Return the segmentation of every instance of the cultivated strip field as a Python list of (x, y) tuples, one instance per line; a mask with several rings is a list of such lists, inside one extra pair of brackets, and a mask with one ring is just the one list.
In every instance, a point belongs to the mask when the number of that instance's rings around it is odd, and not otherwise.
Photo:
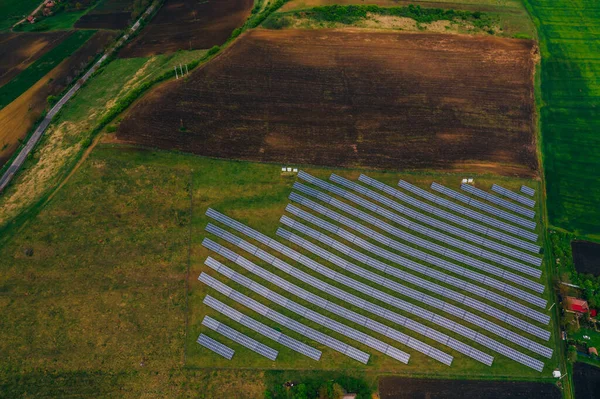
[(249, 32), (222, 55), (190, 76), (189, 80), (165, 84), (148, 94), (131, 109), (120, 125), (117, 136), (122, 141), (216, 157), (348, 167), (355, 166), (390, 169), (417, 168), (479, 171), (522, 176), (534, 176), (537, 170), (533, 116), (533, 41), (432, 34), (407, 34), (318, 30), (254, 31)]
[[(464, 216), (451, 206), (449, 212), (428, 197), (437, 195), (402, 180), (394, 187), (364, 175), (354, 181), (332, 173), (328, 181), (300, 171), (276, 234), (265, 234), (212, 208), (207, 209), (208, 224), (202, 244), (209, 252), (198, 280), (206, 286), (197, 294), (204, 295), (204, 307), (193, 309), (195, 319), (207, 312), (222, 321), (242, 323), (250, 337), (259, 341), (266, 336), (278, 342), (271, 329), (280, 334), (290, 330), (300, 334), (301, 340), (323, 354), (312, 358), (308, 348), (296, 351), (329, 366), (331, 349), (350, 359), (334, 361), (336, 368), (378, 365), (378, 370), (405, 370), (394, 361), (409, 367), (435, 367), (451, 374), (455, 366), (459, 374), (476, 363), (478, 372), (505, 375), (522, 368), (549, 373), (554, 358), (551, 319), (546, 310), (545, 281), (539, 249), (531, 240), (498, 224), (492, 228), (483, 221)], [(496, 220), (503, 211), (487, 201), (485, 212), (491, 220)], [(480, 236), (481, 229), (499, 234), (512, 236), (511, 242)], [(278, 367), (288, 368), (299, 364), (288, 354), (277, 360)], [(205, 353), (202, 358), (206, 365), (223, 366), (223, 362)], [(211, 332), (202, 327), (191, 329), (195, 335)], [(439, 217), (440, 211), (452, 216), (451, 224)], [(230, 367), (242, 367), (248, 359), (245, 355), (240, 364), (234, 360)], [(468, 209), (446, 196), (448, 203)], [(232, 303), (237, 306), (235, 313), (227, 309)], [(389, 359), (381, 365), (381, 355)], [(534, 212), (530, 220), (539, 218)], [(486, 249), (480, 245), (486, 239)]]
[(178, 50), (209, 49), (214, 46), (223, 44), (230, 36), (233, 30), (242, 26), (248, 17), (253, 6), (253, 0), (208, 0), (204, 1), (190, 0), (167, 0), (157, 14), (143, 30), (137, 38), (124, 47), (118, 56), (123, 58), (140, 57), (147, 57), (153, 55), (174, 52)]

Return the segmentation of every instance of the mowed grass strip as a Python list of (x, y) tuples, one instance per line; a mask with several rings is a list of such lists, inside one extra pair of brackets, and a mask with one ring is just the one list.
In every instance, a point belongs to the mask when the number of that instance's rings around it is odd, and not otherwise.
[(3, 108), (23, 93), (66, 58), (72, 54), (97, 32), (90, 29), (86, 31), (77, 31), (73, 33), (57, 46), (40, 58), (5, 85), (0, 88), (0, 108)]
[(600, 155), (600, 137), (597, 130), (600, 125), (600, 114), (598, 110), (600, 94), (600, 39), (597, 34), (600, 23), (600, 3), (592, 0), (527, 0), (526, 3), (538, 27), (542, 57), (541, 76), (541, 119), (542, 145), (548, 202), (549, 222), (553, 225), (581, 234), (591, 235), (600, 238), (600, 168), (598, 160)]

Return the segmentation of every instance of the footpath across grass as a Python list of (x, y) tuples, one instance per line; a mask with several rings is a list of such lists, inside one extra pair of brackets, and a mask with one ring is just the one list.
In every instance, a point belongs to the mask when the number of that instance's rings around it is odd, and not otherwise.
[(64, 41), (44, 55), (14, 78), (9, 82), (0, 88), (0, 109), (6, 106), (26, 91), (50, 71), (81, 47), (84, 43), (94, 35), (96, 31), (90, 30), (84, 31), (77, 31), (70, 35)]

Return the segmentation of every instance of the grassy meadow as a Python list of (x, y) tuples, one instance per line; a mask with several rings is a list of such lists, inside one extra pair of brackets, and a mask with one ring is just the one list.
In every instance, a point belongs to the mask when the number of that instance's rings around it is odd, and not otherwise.
[(37, 7), (42, 2), (38, 0), (2, 0), (0, 3), (0, 31), (6, 30), (25, 17)]
[(541, 96), (540, 100), (542, 149), (545, 172), (549, 219), (550, 224), (576, 233), (600, 239), (600, 169), (597, 164), (600, 153), (600, 138), (598, 131), (600, 116), (598, 110), (600, 94), (600, 39), (597, 34), (600, 23), (600, 3), (592, 0), (525, 0), (538, 28), (542, 58), (541, 73)]

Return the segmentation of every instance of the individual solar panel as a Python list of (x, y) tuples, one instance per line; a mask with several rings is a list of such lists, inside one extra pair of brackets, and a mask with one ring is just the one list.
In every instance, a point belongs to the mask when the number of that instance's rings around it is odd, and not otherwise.
[(495, 216), (509, 221), (532, 230), (536, 228), (536, 223), (532, 221), (522, 218), (508, 212), (501, 210), (463, 194), (455, 191), (437, 183), (433, 182), (431, 185), (431, 189), (441, 193), (475, 208), (482, 210)]
[(318, 361), (322, 355), (321, 351), (311, 347), (257, 321), (228, 306), (207, 294), (203, 302), (203, 303), (217, 311), (229, 317), (243, 325), (265, 336), (266, 337), (308, 357)]
[(502, 207), (511, 211), (518, 214), (531, 218), (535, 218), (535, 213), (533, 210), (525, 208), (519, 205), (513, 203), (504, 199), (468, 184), (462, 184), (461, 189), (489, 202)]
[[(422, 214), (398, 203), (380, 194), (361, 186), (356, 183), (336, 175), (332, 173), (330, 180), (361, 193), (380, 203), (416, 220), (425, 223), (438, 229), (442, 230), (478, 245), (484, 246), (526, 262), (539, 266), (541, 265), (542, 259), (501, 244), (494, 241), (466, 231)], [(408, 220), (398, 217), (393, 213), (388, 211), (384, 208), (377, 206), (374, 211), (383, 216), (397, 223), (421, 233), (442, 241), (450, 239), (452, 244), (474, 254), (494, 261), (500, 264), (515, 268), (520, 264), (512, 260), (488, 251), (483, 250), (473, 245), (465, 246), (458, 240), (454, 239), (430, 229), (425, 229), (421, 226)], [(356, 195), (343, 197), (352, 200)]]
[(521, 192), (530, 196), (534, 196), (535, 194), (535, 190), (529, 187), (522, 185), (520, 189)]
[[(317, 284), (320, 280), (293, 267), (282, 261), (274, 261), (270, 263), (278, 269), (282, 270), (300, 280), (304, 283), (320, 289), (328, 294), (343, 300), (371, 313), (384, 318), (421, 334), (425, 331), (431, 330), (430, 328), (384, 308), (357, 297), (349, 293), (323, 282), (321, 286)], [(470, 347), (469, 351), (463, 354), (473, 357), (469, 353), (481, 353), (480, 359), (484, 359), (482, 362), (488, 366), (492, 364), (494, 358), (474, 348)], [(450, 339), (447, 335), (440, 333), (443, 338), (439, 342), (455, 350), (458, 341)], [(411, 337), (406, 337), (408, 346), (415, 349), (421, 348), (419, 341)], [(263, 250), (256, 250), (256, 256), (260, 259), (267, 261), (263, 254)], [(431, 348), (430, 353), (438, 353), (438, 356), (442, 356), (443, 352)], [(356, 281), (356, 285), (359, 290), (361, 286)], [(208, 239), (204, 239), (203, 244), (204, 245)], [(411, 325), (406, 325), (409, 320)], [(389, 331), (395, 331), (391, 327)], [(284, 270), (283, 264), (287, 265)], [(219, 247), (221, 246), (215, 243), (214, 244)]]
[[(421, 246), (451, 258), (470, 265), (474, 267), (540, 293), (544, 292), (545, 286), (521, 276), (494, 266), (477, 262), (472, 262), (471, 259), (444, 247), (427, 243), (423, 243), (424, 240), (419, 239)], [(366, 228), (355, 221), (336, 213), (336, 218), (338, 222), (353, 229), (358, 231), (375, 240), (402, 252), (407, 252), (409, 247), (406, 245), (391, 239), (371, 229)], [(330, 217), (335, 212), (325, 207), (295, 193), (291, 193), (289, 197), (292, 201), (296, 202), (323, 215)], [(432, 262), (430, 259), (440, 259), (428, 254), (411, 248), (410, 251), (422, 260)], [(391, 232), (399, 231), (392, 226), (384, 226), (382, 223), (377, 226), (383, 230)], [(360, 218), (360, 213), (357, 211), (352, 215)], [(470, 271), (465, 274), (478, 275)], [(436, 265), (441, 264), (438, 261)]]
[(491, 190), (506, 197), (529, 207), (533, 208), (535, 205), (535, 200), (525, 197), (496, 184), (493, 184)]
[(200, 334), (197, 340), (200, 345), (212, 351), (229, 360), (231, 360), (235, 352), (234, 350), (219, 342), (209, 337), (204, 334)]
[[(538, 240), (538, 235), (532, 232), (491, 217), (471, 209), (467, 208), (415, 186), (405, 181), (400, 180), (398, 186), (418, 196), (436, 204), (473, 219), (491, 226), (534, 242)], [(462, 221), (469, 222), (472, 230), (479, 226), (456, 216), (455, 222), (459, 224)], [(510, 236), (504, 234), (508, 239), (503, 240), (514, 245), (520, 245), (520, 239), (512, 239), (519, 241), (513, 242), (509, 241)], [(540, 248), (536, 246), (537, 250), (531, 252), (539, 252)], [(489, 234), (494, 234), (494, 230), (490, 230)], [(362, 174), (359, 179), (364, 179)]]
[[(261, 286), (263, 290), (267, 291), (274, 297), (273, 301), (294, 312), (310, 320), (366, 345), (385, 354), (389, 345), (384, 343), (361, 332), (311, 310), (289, 299), (283, 302), (275, 298), (283, 298), (282, 296), (266, 288)], [(240, 274), (235, 272), (219, 262), (211, 258), (207, 258), (206, 264), (221, 273), (226, 274), (233, 273), (235, 276), (233, 280), (264, 296), (258, 288), (259, 284)], [(407, 364), (410, 356), (406, 353), (398, 350), (392, 353), (402, 355), (395, 359)], [(335, 312), (336, 308), (334, 304), (330, 304), (327, 309), (338, 314), (339, 312)], [(238, 264), (245, 268), (244, 263), (238, 259)], [(252, 264), (253, 268), (260, 266)]]
[[(447, 322), (453, 325), (453, 331), (471, 333), (478, 343), (483, 340), (479, 337), (483, 337), (484, 346), (494, 350), (501, 350), (504, 355), (514, 360), (522, 363), (524, 358), (529, 360), (536, 370), (543, 370), (543, 363), (496, 341), (488, 337), (482, 336), (478, 333), (452, 321), (448, 320)], [(405, 302), (395, 297), (389, 296), (390, 299), (388, 304), (407, 311), (413, 313), (417, 306)], [(298, 271), (294, 274), (303, 281), (309, 283), (313, 277), (304, 273)], [(370, 295), (374, 289), (364, 284), (357, 282), (363, 293)], [(439, 320), (440, 316), (427, 311), (423, 311), (430, 314), (424, 318), (428, 320)], [(409, 328), (419, 324), (409, 319), (405, 319), (403, 325)], [(260, 239), (267, 242), (271, 241), (267, 236), (261, 235)], [(373, 304), (368, 304), (367, 310), (372, 311)], [(330, 286), (329, 290), (333, 293), (336, 289)], [(390, 313), (384, 309), (383, 311), (387, 314)], [(396, 319), (400, 315), (395, 315)], [(472, 350), (476, 350), (474, 347)]]
[[(319, 332), (271, 309), (265, 316), (279, 324), (304, 336), (310, 334), (310, 338), (321, 344), (336, 350), (343, 348), (340, 352), (347, 355), (346, 348), (350, 346), (324, 334)], [(222, 293), (226, 292), (222, 287), (226, 285), (206, 274), (207, 273), (203, 273), (199, 276), (199, 280), (214, 289)], [(231, 295), (228, 297), (233, 299), (237, 302), (253, 310), (258, 302), (244, 295), (237, 291), (231, 290), (237, 293), (236, 297)], [(358, 360), (365, 359), (362, 355)]]
[(202, 324), (208, 327), (229, 339), (273, 361), (275, 361), (279, 352), (263, 344), (232, 328), (214, 319), (209, 316), (205, 316), (202, 322)]

